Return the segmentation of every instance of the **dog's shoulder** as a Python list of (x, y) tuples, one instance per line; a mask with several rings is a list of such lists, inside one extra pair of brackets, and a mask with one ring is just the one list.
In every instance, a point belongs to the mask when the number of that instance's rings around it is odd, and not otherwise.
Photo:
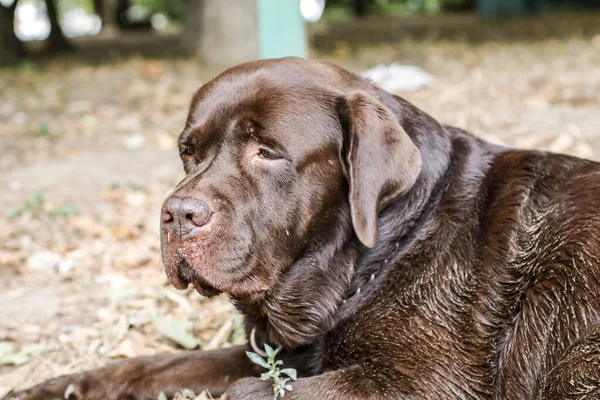
[(568, 198), (577, 198), (575, 208), (581, 208), (592, 204), (594, 199), (586, 197), (592, 194), (600, 195), (600, 163), (568, 155), (543, 151), (510, 149), (505, 149), (496, 153), (490, 166), (490, 184), (508, 191), (517, 189), (526, 193), (528, 198), (538, 203), (563, 201)]
[(507, 253), (527, 254), (529, 259), (536, 259), (540, 263), (544, 263), (556, 254), (589, 260), (600, 257), (600, 163), (571, 156), (541, 151), (519, 150), (507, 149), (496, 154), (490, 167), (487, 178), (487, 199), (485, 211), (485, 232), (493, 237)]

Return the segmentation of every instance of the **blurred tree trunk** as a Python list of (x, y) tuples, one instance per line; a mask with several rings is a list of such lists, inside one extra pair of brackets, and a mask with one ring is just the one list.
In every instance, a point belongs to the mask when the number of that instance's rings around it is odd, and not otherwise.
[(192, 53), (200, 56), (203, 61), (210, 64), (222, 66), (230, 66), (258, 58), (260, 54), (257, 19), (257, 0), (185, 0), (185, 7), (183, 45)]
[(113, 0), (93, 0), (94, 12), (100, 17), (102, 25), (102, 30), (103, 34), (111, 36), (117, 34), (117, 18), (115, 10), (116, 8)]
[(106, 5), (104, 1), (102, 0), (93, 0), (93, 3), (94, 13), (99, 16), (102, 24), (104, 27), (105, 21), (105, 9)]
[(73, 49), (70, 43), (68, 42), (63, 33), (58, 20), (58, 14), (54, 0), (45, 0), (47, 12), (51, 27), (50, 34), (48, 38), (49, 44), (48, 51), (53, 52), (60, 52), (69, 51)]
[(374, 2), (371, 0), (352, 0), (352, 8), (354, 16), (362, 18), (366, 16), (368, 13), (370, 5)]
[(16, 35), (14, 29), (14, 19), (15, 11), (17, 6), (18, 0), (14, 0), (12, 4), (7, 7), (0, 4), (0, 65), (7, 65), (16, 63), (26, 55), (26, 52), (21, 42)]
[(441, 3), (441, 10), (445, 12), (466, 12), (475, 10), (476, 6), (476, 0), (442, 0)]

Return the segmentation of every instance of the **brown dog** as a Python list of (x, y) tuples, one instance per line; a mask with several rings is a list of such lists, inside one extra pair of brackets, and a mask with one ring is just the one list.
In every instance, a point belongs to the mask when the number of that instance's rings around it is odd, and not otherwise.
[[(194, 98), (179, 147), (187, 175), (164, 204), (162, 215), (162, 246), (164, 263), (171, 283), (180, 289), (192, 284), (204, 296), (226, 293), (246, 316), (247, 333), (256, 332), (256, 341), (282, 347), (283, 366), (297, 369), (300, 377), (286, 399), (558, 399), (600, 398), (600, 164), (563, 155), (509, 149), (487, 144), (456, 128), (446, 127), (405, 101), (340, 68), (324, 62), (291, 58), (253, 62), (232, 68), (201, 88)], [(262, 369), (253, 365), (244, 354), (249, 347), (132, 359), (80, 374), (58, 378), (7, 398), (28, 399), (72, 399), (155, 399), (160, 391), (171, 393), (180, 388), (209, 389), (214, 396), (227, 391), (227, 399), (273, 399), (272, 383), (257, 379)]]

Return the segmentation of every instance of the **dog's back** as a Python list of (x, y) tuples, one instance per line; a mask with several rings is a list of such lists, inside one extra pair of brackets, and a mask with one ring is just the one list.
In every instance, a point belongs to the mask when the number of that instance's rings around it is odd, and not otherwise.
[[(499, 156), (490, 169), (492, 184), (487, 224), (493, 244), (484, 243), (484, 268), (490, 271), (492, 278), (488, 282), (489, 293), (497, 293), (500, 307), (508, 311), (505, 327), (497, 327), (497, 344), (494, 356), (498, 371), (495, 383), (497, 390), (508, 398), (534, 398), (569, 398), (574, 395), (582, 396), (596, 391), (600, 372), (597, 335), (600, 316), (600, 164), (564, 155), (541, 152), (509, 151)], [(585, 356), (580, 346), (587, 348)], [(564, 363), (570, 359), (572, 364)]]
[[(537, 151), (507, 149), (485, 143), (458, 129), (446, 128), (452, 144), (449, 167), (425, 205), (418, 221), (407, 232), (399, 225), (408, 207), (400, 203), (392, 205), (381, 214), (379, 243), (361, 259), (346, 305), (346, 321), (329, 338), (331, 360), (368, 358), (384, 361), (401, 370), (398, 386), (428, 398), (494, 398), (510, 399), (533, 398), (548, 399), (569, 398), (569, 394), (595, 393), (600, 373), (600, 351), (598, 342), (600, 311), (600, 163), (568, 156)], [(383, 388), (387, 383), (383, 380), (377, 384)]]

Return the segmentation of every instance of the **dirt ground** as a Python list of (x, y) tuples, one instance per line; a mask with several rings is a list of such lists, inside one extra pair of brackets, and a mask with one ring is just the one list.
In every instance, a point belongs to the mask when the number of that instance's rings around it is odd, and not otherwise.
[[(193, 91), (217, 72), (189, 59), (150, 60), (133, 58), (107, 64), (92, 65), (58, 60), (41, 66), (30, 64), (0, 72), (0, 397), (11, 388), (27, 386), (54, 376), (94, 367), (119, 358), (192, 348), (216, 348), (244, 341), (239, 317), (224, 297), (208, 300), (191, 291), (176, 291), (168, 285), (160, 260), (158, 233), (159, 206), (171, 187), (183, 177), (175, 145)], [(510, 146), (551, 150), (600, 160), (600, 37), (540, 41), (532, 43), (489, 43), (474, 46), (453, 42), (410, 43), (350, 50), (341, 45), (332, 55), (322, 55), (355, 71), (390, 61), (417, 65), (436, 76), (432, 87), (413, 92), (399, 93), (445, 123), (463, 127), (488, 140)]]

